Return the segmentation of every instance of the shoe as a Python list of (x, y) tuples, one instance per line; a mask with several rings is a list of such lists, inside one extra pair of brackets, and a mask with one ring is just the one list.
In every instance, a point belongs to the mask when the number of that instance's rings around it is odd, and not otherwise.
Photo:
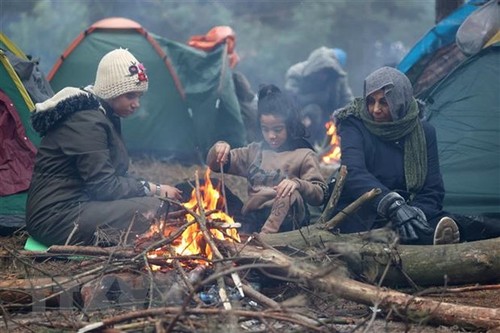
[(451, 244), (458, 243), (460, 240), (460, 234), (458, 226), (454, 220), (449, 217), (443, 217), (438, 223), (434, 232), (433, 243), (434, 245)]

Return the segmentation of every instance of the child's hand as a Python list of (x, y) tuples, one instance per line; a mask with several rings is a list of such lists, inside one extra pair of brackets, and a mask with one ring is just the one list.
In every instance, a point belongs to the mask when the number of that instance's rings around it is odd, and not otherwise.
[(282, 197), (291, 196), (294, 191), (298, 189), (299, 185), (296, 181), (288, 179), (283, 179), (278, 185), (274, 187), (277, 193), (277, 197)]
[(227, 142), (223, 141), (219, 141), (215, 143), (214, 148), (216, 155), (216, 162), (220, 164), (226, 164), (228, 160), (228, 156), (230, 151), (230, 146)]
[(182, 191), (175, 187), (168, 185), (160, 185), (161, 189), (161, 196), (165, 195), (168, 198), (179, 200), (179, 201), (182, 200)]

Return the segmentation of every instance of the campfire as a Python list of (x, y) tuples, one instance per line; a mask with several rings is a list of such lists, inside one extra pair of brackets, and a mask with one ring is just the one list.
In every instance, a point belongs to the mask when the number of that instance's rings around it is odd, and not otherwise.
[(340, 140), (337, 134), (337, 130), (335, 125), (333, 121), (329, 121), (325, 124), (327, 137), (330, 138), (328, 150), (321, 156), (321, 162), (328, 165), (332, 164), (336, 164), (340, 161), (341, 155), (340, 144)]
[[(192, 264), (201, 265), (210, 265), (213, 257), (213, 250), (211, 246), (204, 235), (201, 223), (205, 224), (209, 232), (209, 236), (213, 239), (230, 241), (231, 242), (241, 242), (237, 229), (238, 224), (233, 219), (224, 209), (226, 206), (225, 198), (221, 195), (220, 186), (216, 189), (213, 185), (210, 178), (210, 171), (208, 168), (205, 174), (205, 180), (204, 185), (199, 186), (199, 197), (195, 187), (192, 191), (190, 201), (181, 204), (185, 209), (181, 216), (176, 217), (175, 220), (169, 220), (168, 215), (164, 218), (160, 217), (157, 221), (151, 228), (148, 234), (148, 237), (158, 236), (168, 238), (172, 237), (179, 229), (184, 227), (186, 229), (167, 246), (162, 246), (151, 251), (147, 255), (149, 259), (164, 258), (168, 264), (173, 260), (168, 258), (178, 257), (185, 257), (190, 260), (181, 260), (181, 265), (188, 266)], [(162, 268), (157, 265), (152, 265), (153, 271)]]

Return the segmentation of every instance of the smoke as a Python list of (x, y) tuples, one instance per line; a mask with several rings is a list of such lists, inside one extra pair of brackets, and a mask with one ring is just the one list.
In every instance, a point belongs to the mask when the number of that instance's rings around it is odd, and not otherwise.
[(40, 65), (43, 72), (48, 73), (62, 53), (78, 35), (93, 23), (103, 18), (120, 16), (135, 20), (150, 32), (184, 44), (190, 36), (204, 34), (211, 28), (218, 25), (230, 25), (236, 33), (236, 50), (242, 59), (236, 69), (246, 75), (255, 91), (260, 83), (273, 83), (282, 87), (287, 69), (295, 63), (305, 60), (311, 51), (321, 46), (341, 48), (347, 52), (348, 58), (347, 68), (350, 84), (355, 95), (361, 91), (363, 78), (378, 67), (385, 65), (395, 65), (410, 46), (433, 24), (434, 18), (425, 7), (433, 7), (433, 3), (409, 0), (405, 2), (371, 0), (350, 2), (338, 1), (329, 2), (315, 1), (306, 2), (292, 1), (259, 2), (242, 0), (208, 1), (195, 0), (187, 1), (94, 0), (80, 1), (40, 0), (13, 1), (1, 0), (2, 10), (2, 28), (15, 43), (27, 53), (41, 59)]

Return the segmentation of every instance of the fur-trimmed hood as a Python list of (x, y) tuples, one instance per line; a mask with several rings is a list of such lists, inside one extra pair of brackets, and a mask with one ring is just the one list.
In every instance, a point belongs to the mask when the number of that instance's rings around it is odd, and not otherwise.
[(76, 112), (84, 110), (99, 109), (104, 111), (97, 97), (91, 92), (83, 89), (71, 87), (66, 87), (47, 100), (41, 103), (36, 103), (34, 111), (30, 118), (33, 129), (42, 136), (43, 136), (54, 127), (64, 121), (70, 116)]

